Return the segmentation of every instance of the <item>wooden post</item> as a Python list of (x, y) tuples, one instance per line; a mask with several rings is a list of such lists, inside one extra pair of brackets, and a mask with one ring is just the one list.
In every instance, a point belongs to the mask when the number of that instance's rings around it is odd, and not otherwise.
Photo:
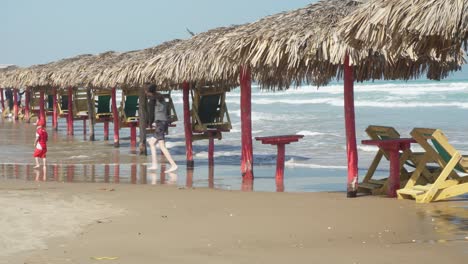
[(18, 89), (13, 89), (13, 101), (14, 105), (13, 103), (14, 116), (14, 120), (18, 120), (19, 119), (18, 110)]
[(41, 119), (45, 121), (46, 121), (45, 107), (44, 93), (45, 95), (44, 90), (41, 89), (40, 94), (39, 102), (39, 106), (40, 112), (39, 110), (39, 115), (38, 119), (40, 120)]
[(119, 122), (119, 118), (117, 109), (116, 92), (116, 87), (112, 88), (112, 94), (111, 92), (112, 98), (112, 108), (114, 128), (114, 147), (118, 148), (119, 146), (120, 148), (119, 135), (119, 126), (120, 126)]
[(209, 139), (208, 156), (208, 162), (210, 167), (213, 167), (214, 165), (214, 134), (217, 132), (210, 131), (206, 132), (209, 134)]
[(87, 104), (88, 110), (89, 130), (90, 130), (89, 133), (90, 133), (89, 138), (90, 141), (95, 141), (95, 116), (96, 118), (95, 111), (95, 104), (91, 89), (91, 88), (88, 87), (87, 90), (87, 99), (88, 103)]
[(284, 178), (284, 172), (285, 154), (285, 144), (278, 144), (277, 149), (277, 160), (276, 177), (276, 181), (283, 180)]
[(52, 123), (53, 125), (53, 129), (57, 131), (58, 129), (58, 108), (57, 93), (57, 89), (55, 86), (53, 89), (53, 114), (52, 119), (53, 119)]
[(2, 112), (6, 111), (5, 110), (4, 97), (3, 88), (0, 88), (0, 103), (2, 108)]
[(139, 110), (138, 108), (139, 115), (139, 128), (140, 132), (139, 149), (139, 154), (142, 155), (147, 155), (146, 133), (147, 123), (147, 97), (145, 91), (145, 89), (141, 88), (140, 87), (139, 96)]
[(31, 92), (28, 88), (25, 93), (25, 118), (27, 123), (30, 123), (30, 100)]
[(191, 118), (190, 109), (189, 96), (189, 92), (190, 88), (188, 83), (184, 81), (183, 86), (183, 98), (184, 120), (184, 127), (186, 146), (186, 157), (187, 167), (190, 168), (194, 168), (193, 152), (192, 143), (192, 137)]
[(72, 104), (73, 98), (73, 89), (74, 88), (70, 87), (68, 89), (68, 105), (67, 124), (67, 135), (74, 135), (73, 120), (73, 102)]
[(132, 148), (136, 147), (136, 128), (138, 124), (135, 122), (131, 122), (130, 125), (130, 143), (132, 144), (130, 144)]
[(107, 140), (105, 141), (109, 140), (109, 121), (106, 119), (104, 123), (104, 140)]
[(240, 71), (241, 97), (240, 95), (241, 122), (242, 140), (242, 145), (241, 168), (242, 176), (247, 179), (253, 179), (253, 156), (252, 133), (251, 110), (251, 73), (249, 68), (245, 66), (241, 66)]
[(345, 122), (346, 131), (347, 151), (348, 168), (347, 189), (347, 197), (352, 198), (357, 197), (358, 179), (358, 159), (356, 139), (355, 123), (354, 100), (354, 86), (353, 88), (354, 81), (353, 72), (353, 68), (350, 64), (349, 59), (349, 55), (346, 55), (345, 59), (344, 70), (344, 100)]

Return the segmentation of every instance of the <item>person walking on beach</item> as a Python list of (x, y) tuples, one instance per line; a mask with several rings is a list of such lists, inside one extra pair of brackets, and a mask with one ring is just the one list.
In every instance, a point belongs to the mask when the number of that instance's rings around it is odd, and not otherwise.
[(152, 128), (152, 124), (154, 123), (154, 118), (156, 101), (155, 97), (156, 89), (156, 85), (154, 84), (146, 84), (145, 91), (145, 92), (148, 98), (147, 109), (147, 127)]
[(43, 161), (43, 167), (46, 167), (46, 160), (47, 146), (48, 134), (45, 128), (45, 122), (43, 119), (39, 119), (37, 123), (36, 137), (34, 143), (35, 150), (33, 156), (35, 159), (36, 166), (35, 164), (34, 168), (36, 169), (40, 167), (39, 159), (40, 157)]
[(152, 157), (152, 165), (151, 170), (157, 170), (157, 165), (156, 144), (159, 143), (159, 147), (164, 155), (171, 165), (169, 169), (164, 172), (168, 173), (176, 171), (178, 168), (171, 155), (167, 149), (165, 143), (165, 133), (168, 127), (168, 119), (167, 104), (165, 100), (164, 96), (157, 92), (154, 93), (156, 101), (154, 116), (156, 124), (155, 129), (154, 136), (149, 139), (148, 142), (150, 146)]

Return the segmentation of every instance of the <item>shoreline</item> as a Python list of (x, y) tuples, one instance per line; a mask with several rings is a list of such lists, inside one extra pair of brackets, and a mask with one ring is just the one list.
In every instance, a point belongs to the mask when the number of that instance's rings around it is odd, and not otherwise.
[[(8, 230), (9, 236), (21, 241), (21, 232), (28, 231), (36, 240), (23, 240), (22, 247), (28, 245), (37, 249), (17, 252), (9, 256), (0, 255), (0, 263), (91, 263), (101, 260), (116, 263), (281, 263), (288, 261), (307, 263), (439, 263), (449, 261), (453, 263), (464, 263), (468, 254), (466, 236), (467, 202), (457, 201), (420, 205), (412, 201), (402, 201), (380, 197), (365, 196), (348, 200), (343, 193), (320, 192), (314, 193), (283, 193), (231, 191), (202, 188), (183, 188), (174, 186), (86, 183), (26, 182), (21, 180), (0, 180), (0, 199), (3, 203), (3, 230)], [(38, 208), (25, 216), (13, 214), (18, 208)], [(6, 204), (9, 195), (16, 197), (15, 204)], [(461, 222), (453, 221), (453, 217), (459, 217)], [(45, 201), (44, 207), (38, 206)], [(24, 223), (18, 227), (18, 222)]]

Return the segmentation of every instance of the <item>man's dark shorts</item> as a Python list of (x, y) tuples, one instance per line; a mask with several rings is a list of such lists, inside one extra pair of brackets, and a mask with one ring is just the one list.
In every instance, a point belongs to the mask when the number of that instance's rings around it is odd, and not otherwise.
[(168, 122), (166, 121), (162, 121), (158, 120), (157, 119), (155, 128), (154, 137), (158, 140), (165, 140), (165, 134), (168, 128)]

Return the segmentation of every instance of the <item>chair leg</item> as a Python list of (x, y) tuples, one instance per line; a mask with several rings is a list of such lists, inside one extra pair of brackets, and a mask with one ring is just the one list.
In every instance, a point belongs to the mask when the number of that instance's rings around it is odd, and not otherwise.
[(459, 154), (458, 155), (454, 155), (451, 160), (447, 163), (444, 169), (437, 179), (428, 191), (421, 195), (415, 198), (418, 203), (427, 203), (431, 202), (436, 194), (440, 189), (442, 184), (445, 182), (449, 175), (451, 175), (454, 169), (461, 157)]

